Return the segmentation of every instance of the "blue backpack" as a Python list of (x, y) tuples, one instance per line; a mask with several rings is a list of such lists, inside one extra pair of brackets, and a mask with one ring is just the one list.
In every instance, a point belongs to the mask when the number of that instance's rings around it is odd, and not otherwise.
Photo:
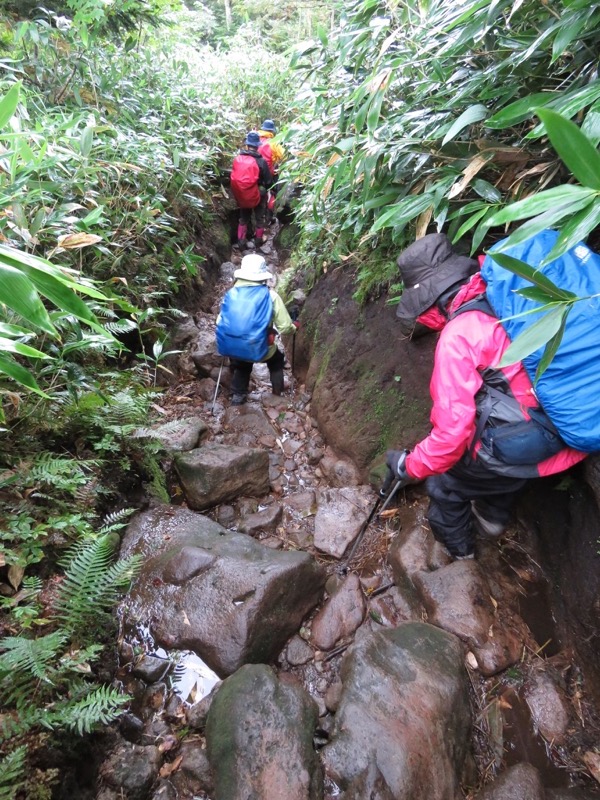
[(233, 357), (241, 360), (254, 362), (263, 360), (269, 350), (268, 337), (273, 311), (273, 304), (268, 286), (263, 284), (236, 286), (226, 292), (217, 322), (216, 331), (217, 347), (220, 355)]
[[(535, 392), (543, 408), (565, 442), (576, 449), (586, 452), (600, 452), (600, 396), (598, 380), (600, 373), (600, 296), (575, 303), (568, 315), (562, 340), (553, 360), (535, 386)], [(529, 281), (501, 267), (488, 254), (480, 271), (487, 284), (487, 298), (495, 314), (499, 318), (511, 341), (531, 326), (541, 315), (534, 313), (515, 318), (508, 318), (543, 304), (518, 295), (515, 290), (533, 286)], [(600, 293), (600, 257), (581, 242), (540, 270), (559, 287), (584, 297)], [(504, 253), (535, 267), (548, 255), (557, 240), (558, 231), (544, 230), (527, 241), (509, 248)], [(532, 382), (545, 348), (541, 348), (523, 360), (523, 364)], [(499, 242), (492, 251), (504, 243)]]

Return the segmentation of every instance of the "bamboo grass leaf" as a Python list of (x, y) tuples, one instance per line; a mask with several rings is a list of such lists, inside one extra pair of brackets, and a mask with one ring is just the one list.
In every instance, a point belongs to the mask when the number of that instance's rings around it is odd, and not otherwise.
[(600, 153), (574, 123), (554, 111), (547, 109), (539, 109), (537, 113), (554, 148), (563, 161), (582, 185), (600, 192)]
[(560, 304), (535, 322), (515, 339), (506, 350), (497, 367), (502, 368), (521, 361), (547, 343), (559, 332), (570, 309), (570, 304)]

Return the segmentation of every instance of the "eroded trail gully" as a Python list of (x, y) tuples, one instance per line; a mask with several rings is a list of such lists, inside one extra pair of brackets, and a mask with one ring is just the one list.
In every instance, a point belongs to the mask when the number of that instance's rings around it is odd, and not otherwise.
[[(577, 666), (558, 640), (544, 597), (546, 583), (526, 530), (517, 524), (502, 540), (481, 541), (477, 561), (453, 563), (423, 522), (426, 499), (416, 487), (370, 526), (346, 573), (339, 566), (377, 497), (372, 488), (361, 484), (356, 468), (330, 451), (311, 416), (311, 396), (286, 368), (285, 396), (273, 397), (265, 365), (255, 365), (248, 404), (229, 407), (229, 369), (223, 368), (216, 404), (213, 400), (221, 360), (215, 351), (214, 324), (220, 301), (242, 256), (236, 252), (221, 268), (220, 292), (211, 314), (199, 313), (181, 323), (173, 335), (179, 380), (164, 393), (153, 428), (171, 455), (175, 480), (172, 505), (153, 504), (131, 523), (123, 541), (122, 554), (141, 553), (144, 566), (124, 604), (118, 680), (134, 699), (102, 769), (98, 800), (204, 798), (215, 800), (297, 800), (340, 797), (349, 800), (454, 800), (460, 798), (555, 800), (596, 797), (592, 775), (598, 774), (596, 733)], [(271, 269), (278, 271), (273, 233), (262, 249)]]

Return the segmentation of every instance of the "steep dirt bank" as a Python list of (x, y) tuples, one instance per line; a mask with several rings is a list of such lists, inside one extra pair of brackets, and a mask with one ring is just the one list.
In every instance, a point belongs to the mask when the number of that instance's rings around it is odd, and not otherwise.
[(387, 447), (412, 444), (427, 433), (430, 401), (428, 388), (435, 340), (429, 336), (413, 342), (403, 339), (395, 322), (395, 310), (380, 299), (361, 308), (352, 297), (354, 289), (353, 276), (339, 269), (324, 276), (309, 294), (302, 313), (302, 328), (297, 342), (296, 371), (312, 393), (312, 407), (320, 429), (331, 446), (350, 457), (366, 475), (368, 468), (379, 463)]
[[(354, 283), (350, 274), (337, 270), (322, 277), (308, 296), (302, 314), (303, 327), (297, 346), (297, 371), (312, 392), (312, 410), (327, 441), (335, 448), (349, 456), (366, 473), (368, 467), (381, 462), (381, 455), (390, 447), (411, 446), (428, 432), (430, 403), (428, 386), (432, 368), (435, 336), (427, 336), (412, 342), (403, 338), (397, 328), (394, 311), (382, 298), (361, 308), (352, 298)], [(600, 457), (589, 457), (585, 466), (557, 478), (532, 482), (523, 496), (518, 517), (524, 521), (523, 535), (527, 537), (543, 570), (552, 613), (559, 625), (562, 642), (579, 654), (589, 689), (600, 702), (600, 546), (598, 542), (600, 535)]]

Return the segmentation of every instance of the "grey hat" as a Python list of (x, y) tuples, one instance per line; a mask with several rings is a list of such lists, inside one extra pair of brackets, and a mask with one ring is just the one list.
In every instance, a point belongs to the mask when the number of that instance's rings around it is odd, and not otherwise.
[(427, 235), (415, 242), (402, 252), (396, 261), (404, 284), (404, 289), (395, 314), (402, 322), (404, 330), (413, 329), (418, 316), (434, 305), (441, 296), (452, 287), (467, 282), (471, 276), (478, 271), (479, 266), (476, 260), (455, 253), (447, 236), (441, 233)]

